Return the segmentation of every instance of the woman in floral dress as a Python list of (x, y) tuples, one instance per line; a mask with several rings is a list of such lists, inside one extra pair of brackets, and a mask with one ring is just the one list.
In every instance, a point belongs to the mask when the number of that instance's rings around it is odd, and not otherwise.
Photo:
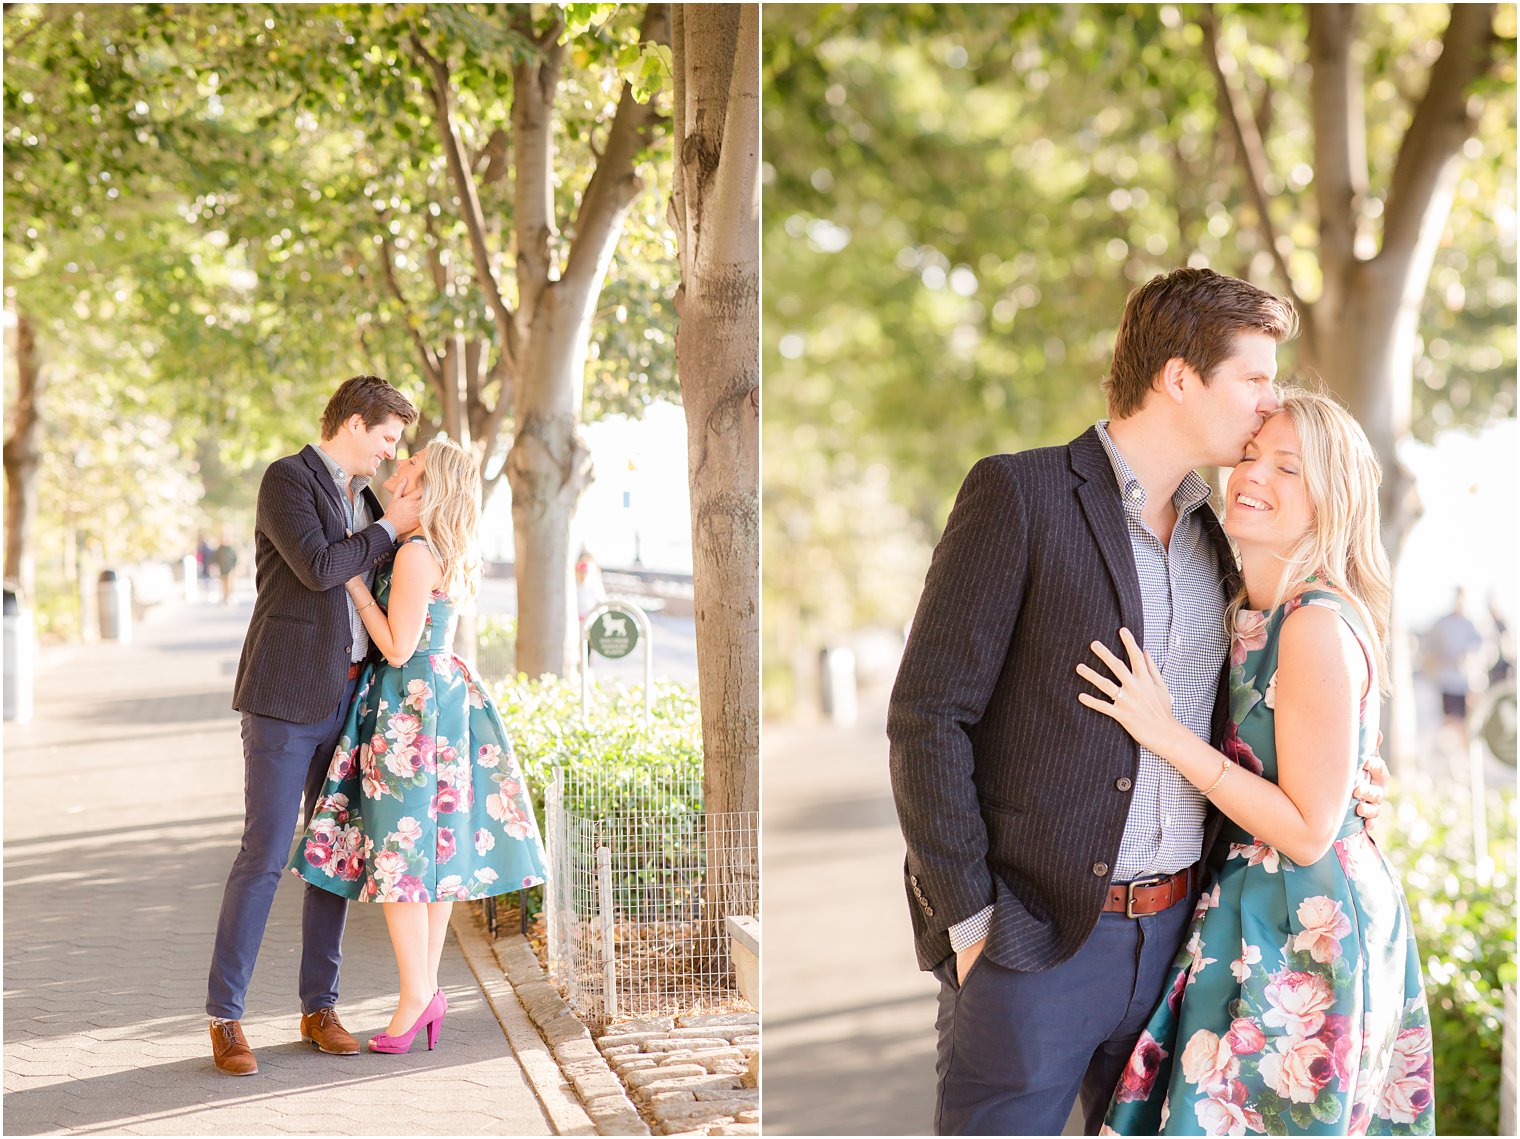
[(441, 437), (402, 463), (384, 488), (393, 494), (420, 481), (423, 497), (419, 530), (404, 536), (391, 569), (379, 572), (373, 597), (360, 577), (346, 584), (368, 632), (386, 660), (365, 665), (316, 810), (292, 860), (292, 871), (309, 883), (351, 899), (382, 903), (400, 974), (400, 997), (387, 1031), (369, 1042), (374, 1051), (404, 1051), (417, 1031), (426, 1027), (431, 1048), (447, 1006), (436, 979), (452, 903), (497, 895), (543, 883), (545, 861), (525, 782), (497, 709), (452, 650), (456, 604), (473, 595), (477, 583), (478, 467), (459, 445)]
[(1245, 589), (1233, 605), (1230, 728), (1218, 752), (1176, 723), (1161, 675), (1126, 629), (1127, 662), (1095, 645), (1112, 678), (1081, 664), (1077, 671), (1106, 697), (1078, 696), (1176, 767), (1226, 816), (1210, 860), (1211, 880), (1199, 903), (1168, 994), (1153, 1014), (1113, 1095), (1103, 1134), (1432, 1134), (1433, 1120), (1431, 1036), (1418, 955), (1400, 882), (1353, 808), (1351, 793), (1359, 756), (1376, 748), (1380, 676), (1391, 592), (1388, 565), (1378, 537), (1378, 464), (1362, 431), (1344, 410), (1324, 396), (1291, 391), (1228, 480), (1224, 525), (1240, 552)]

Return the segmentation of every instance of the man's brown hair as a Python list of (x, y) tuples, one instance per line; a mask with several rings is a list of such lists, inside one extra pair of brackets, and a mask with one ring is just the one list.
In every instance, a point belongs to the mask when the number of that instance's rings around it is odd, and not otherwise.
[(1181, 357), (1208, 384), (1216, 367), (1230, 355), (1239, 332), (1262, 332), (1282, 344), (1296, 335), (1299, 321), (1291, 302), (1248, 283), (1207, 269), (1181, 268), (1153, 278), (1130, 293), (1117, 335), (1110, 374), (1103, 382), (1111, 418), (1123, 419), (1140, 410), (1168, 359)]
[(400, 419), (404, 426), (409, 426), (418, 419), (418, 411), (401, 393), (384, 380), (372, 375), (359, 375), (346, 380), (333, 394), (323, 414), (321, 425), (322, 440), (332, 439), (351, 416), (358, 413), (367, 428), (371, 429), (392, 417)]

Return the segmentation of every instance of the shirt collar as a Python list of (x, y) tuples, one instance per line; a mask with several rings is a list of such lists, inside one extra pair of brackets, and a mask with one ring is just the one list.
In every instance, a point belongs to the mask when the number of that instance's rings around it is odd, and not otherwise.
[(337, 462), (318, 444), (313, 444), (314, 448), (329, 472), (331, 476), (341, 489), (351, 489), (356, 493), (360, 492), (368, 487), (371, 481), (370, 477), (364, 476), (355, 476), (350, 478)]
[[(1126, 511), (1139, 512), (1146, 504), (1146, 493), (1107, 431), (1109, 419), (1098, 420), (1095, 426), (1096, 432), (1110, 460)], [(1212, 492), (1209, 483), (1194, 469), (1188, 472), (1171, 498), (1180, 518), (1189, 513), (1209, 498)]]

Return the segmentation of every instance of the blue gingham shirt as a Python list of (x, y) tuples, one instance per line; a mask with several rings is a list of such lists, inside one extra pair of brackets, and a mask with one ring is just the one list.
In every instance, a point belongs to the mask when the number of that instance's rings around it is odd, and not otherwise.
[[(374, 522), (367, 501), (361, 493), (372, 481), (366, 477), (350, 477), (319, 444), (314, 446), (336, 484), (344, 510), (347, 528), (350, 533), (355, 533)], [(345, 589), (352, 643), (351, 662), (362, 661), (368, 652), (369, 638), (353, 599)], [(394, 526), (382, 518), (379, 523), (389, 534), (393, 543), (397, 536)], [(367, 586), (372, 586), (373, 570), (362, 575)]]
[[(1095, 429), (1110, 460), (1118, 485), (1142, 595), (1144, 622), (1142, 645), (1159, 667), (1171, 693), (1176, 718), (1203, 740), (1209, 741), (1219, 681), (1229, 645), (1224, 619), (1226, 599), (1201, 515), (1212, 490), (1196, 471), (1189, 472), (1172, 495), (1178, 519), (1165, 546), (1142, 518), (1147, 495), (1107, 432), (1108, 420), (1100, 420)], [(1176, 872), (1196, 862), (1201, 854), (1208, 801), (1174, 767), (1142, 746), (1129, 811), (1112, 877), (1117, 882)], [(958, 952), (987, 935), (992, 906), (949, 928), (953, 948)]]

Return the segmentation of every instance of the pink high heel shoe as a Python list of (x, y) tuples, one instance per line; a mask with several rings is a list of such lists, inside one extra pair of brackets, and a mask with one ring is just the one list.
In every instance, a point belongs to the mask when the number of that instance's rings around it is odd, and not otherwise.
[(394, 1036), (383, 1032), (370, 1038), (367, 1045), (372, 1052), (391, 1054), (406, 1054), (420, 1029), (426, 1028), (428, 1049), (433, 1050), (439, 1038), (442, 1022), (448, 1006), (444, 993), (439, 988), (434, 994), (418, 1019), (407, 1033)]

